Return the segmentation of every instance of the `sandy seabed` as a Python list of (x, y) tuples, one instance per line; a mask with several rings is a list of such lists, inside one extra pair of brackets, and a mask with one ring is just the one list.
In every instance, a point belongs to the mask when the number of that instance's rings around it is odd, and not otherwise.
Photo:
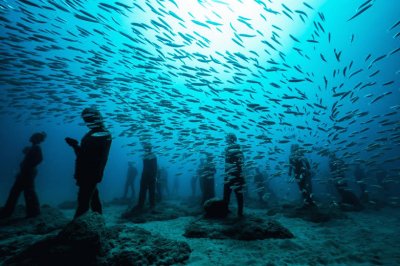
[[(318, 224), (306, 221), (299, 218), (288, 218), (278, 214), (272, 217), (286, 227), (296, 236), (292, 239), (273, 239), (250, 241), (205, 239), (187, 238), (183, 236), (185, 227), (189, 223), (195, 218), (191, 217), (181, 217), (173, 220), (148, 222), (141, 224), (126, 223), (137, 226), (167, 238), (187, 242), (193, 251), (186, 265), (278, 265), (387, 265), (391, 266), (400, 265), (400, 209), (385, 208), (378, 211), (369, 210), (362, 212), (347, 213), (347, 218), (334, 220), (324, 223)], [(121, 222), (120, 217), (125, 208), (114, 206), (105, 208), (104, 213), (107, 225), (111, 225)], [(247, 213), (252, 213), (262, 217), (267, 217), (267, 210), (246, 209)], [(72, 217), (73, 211), (65, 211), (66, 217)]]
[[(245, 209), (245, 213), (268, 219), (271, 218), (277, 221), (292, 232), (295, 237), (291, 239), (271, 239), (250, 241), (232, 240), (221, 240), (202, 238), (184, 238), (185, 227), (196, 217), (191, 216), (181, 217), (173, 220), (157, 221), (135, 224), (121, 218), (121, 214), (126, 210), (126, 206), (110, 206), (104, 208), (104, 216), (107, 227), (122, 223), (128, 226), (139, 227), (169, 239), (187, 242), (193, 251), (185, 265), (275, 265), (279, 266), (284, 265), (387, 265), (391, 266), (400, 265), (400, 209), (387, 208), (376, 211), (368, 210), (361, 212), (346, 213), (347, 218), (341, 219), (335, 219), (325, 223), (312, 223), (299, 218), (288, 218), (279, 213), (273, 216), (267, 216), (268, 209)], [(62, 210), (67, 219), (72, 219), (74, 210)], [(2, 239), (3, 243), (17, 240), (9, 239)], [(19, 235), (15, 239), (23, 237)]]

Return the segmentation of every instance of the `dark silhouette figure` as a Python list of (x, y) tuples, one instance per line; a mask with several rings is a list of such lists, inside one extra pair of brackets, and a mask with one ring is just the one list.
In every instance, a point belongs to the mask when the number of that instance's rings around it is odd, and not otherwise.
[(341, 204), (342, 209), (350, 211), (358, 211), (363, 208), (358, 198), (349, 188), (347, 182), (345, 178), (345, 173), (346, 167), (344, 161), (336, 157), (335, 153), (330, 153), (330, 160), (329, 165), (332, 177), (334, 181), (335, 186), (341, 199), (340, 206)]
[[(191, 177), (191, 183), (192, 197), (195, 197), (196, 191), (196, 189), (198, 185), (198, 181), (200, 180), (200, 175), (201, 177), (204, 166), (204, 162), (205, 162), (204, 158), (201, 158), (200, 161), (200, 163), (197, 170), (195, 175)], [(201, 193), (203, 194), (202, 187), (200, 186)]]
[(196, 195), (196, 189), (197, 185), (198, 177), (197, 173), (191, 177), (191, 182), (190, 180), (191, 187), (192, 197), (195, 197)]
[(155, 192), (156, 186), (157, 170), (158, 168), (156, 155), (152, 152), (152, 148), (151, 144), (147, 143), (148, 144), (144, 144), (144, 149), (145, 153), (143, 159), (143, 169), (141, 178), (140, 187), (139, 199), (138, 204), (136, 208), (141, 209), (144, 207), (147, 191), (149, 192), (149, 197), (150, 207), (153, 208), (155, 207)]
[(292, 176), (292, 173), (294, 173), (294, 177), (299, 187), (304, 203), (304, 207), (315, 206), (311, 196), (312, 194), (311, 170), (310, 164), (308, 160), (304, 157), (304, 153), (296, 143), (291, 146), (291, 154), (289, 158), (289, 176)]
[(168, 178), (168, 173), (165, 168), (161, 167), (158, 171), (157, 176), (157, 195), (158, 201), (162, 201), (163, 199), (163, 193), (168, 196), (169, 195)]
[(175, 177), (173, 181), (172, 195), (176, 197), (179, 197), (179, 190), (180, 184), (180, 180), (179, 176), (175, 176)]
[(223, 200), (228, 208), (232, 191), (235, 193), (237, 201), (238, 207), (238, 215), (239, 217), (243, 216), (243, 211), (244, 199), (243, 195), (244, 191), (245, 179), (242, 173), (244, 160), (242, 151), (240, 145), (236, 143), (237, 139), (233, 133), (227, 134), (227, 147), (225, 150), (225, 174), (224, 187)]
[(375, 178), (377, 183), (384, 191), (384, 193), (382, 194), (387, 195), (389, 191), (390, 192), (391, 183), (389, 179), (388, 178), (388, 174), (386, 170), (381, 168), (379, 168), (377, 172), (375, 174)]
[(381, 193), (379, 193), (379, 197), (373, 200), (377, 202), (378, 206), (376, 207), (383, 207), (389, 203), (390, 203), (391, 193), (391, 189), (396, 189), (396, 186), (392, 186), (394, 185), (392, 180), (388, 177), (388, 173), (385, 169), (381, 168), (379, 168), (375, 171), (374, 176), (374, 178), (376, 182), (378, 188), (381, 189)]
[(264, 202), (264, 196), (267, 190), (267, 187), (266, 180), (264, 176), (261, 172), (259, 168), (256, 168), (256, 172), (254, 178), (254, 182), (259, 200), (260, 202)]
[(37, 166), (42, 162), (43, 158), (41, 149), (40, 144), (44, 141), (46, 137), (46, 133), (42, 132), (40, 133), (36, 133), (31, 136), (30, 141), (33, 144), (29, 147), (27, 147), (22, 151), (25, 155), (24, 159), (20, 165), (20, 170), (16, 177), (15, 182), (11, 190), (7, 201), (4, 207), (0, 213), (0, 217), (4, 218), (12, 215), (21, 193), (24, 192), (25, 201), (26, 209), (26, 217), (34, 217), (40, 214), (40, 206), (39, 201), (37, 195), (35, 191), (35, 186), (34, 182), (37, 174)]
[(366, 175), (364, 171), (361, 167), (361, 166), (357, 164), (354, 170), (354, 177), (356, 181), (360, 188), (361, 193), (360, 197), (360, 201), (365, 203), (368, 202), (369, 198), (368, 192), (367, 189), (366, 179)]
[(133, 162), (129, 162), (128, 164), (128, 168), (125, 185), (123, 199), (127, 199), (128, 197), (129, 189), (131, 192), (131, 197), (134, 198), (135, 196), (135, 185), (134, 185), (136, 177), (138, 173), (138, 172)]
[(90, 130), (82, 139), (80, 145), (77, 140), (68, 137), (65, 139), (68, 145), (72, 147), (76, 155), (75, 172), (74, 177), (79, 188), (78, 197), (78, 205), (75, 215), (75, 219), (88, 211), (90, 206), (93, 212), (102, 213), (102, 208), (97, 187), (97, 184), (101, 182), (103, 177), (103, 173), (107, 162), (112, 141), (111, 134), (105, 127), (100, 112), (94, 108), (85, 108), (81, 115), (84, 121)]
[(216, 172), (216, 168), (214, 162), (213, 163), (213, 158), (211, 153), (207, 153), (206, 161), (205, 162), (201, 171), (199, 172), (201, 173), (199, 177), (200, 179), (200, 185), (202, 192), (202, 205), (206, 201), (210, 199), (215, 197), (215, 181), (214, 176)]

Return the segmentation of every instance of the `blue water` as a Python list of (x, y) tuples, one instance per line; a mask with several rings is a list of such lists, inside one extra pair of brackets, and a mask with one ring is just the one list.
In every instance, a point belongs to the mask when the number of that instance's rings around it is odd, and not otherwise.
[(299, 1), (152, 1), (130, 1), (108, 2), (70, 1), (0, 1), (1, 68), (0, 139), (0, 202), (4, 202), (31, 134), (37, 131), (46, 131), (48, 136), (43, 146), (44, 161), (40, 167), (36, 183), (41, 202), (55, 203), (75, 198), (76, 188), (73, 180), (74, 154), (63, 140), (67, 136), (80, 139), (87, 130), (80, 119), (81, 109), (94, 104), (102, 113), (114, 139), (100, 192), (103, 200), (109, 200), (122, 194), (128, 160), (134, 160), (141, 172), (142, 142), (150, 140), (162, 166), (168, 170), (171, 186), (174, 178), (180, 178), (181, 195), (189, 195), (189, 185), (204, 151), (214, 153), (218, 169), (216, 177), (216, 193), (221, 194), (224, 165), (225, 133), (235, 132), (244, 149), (249, 189), (255, 166), (267, 170), (271, 187), (282, 200), (298, 200), (300, 196), (297, 185), (289, 180), (287, 167), (290, 145), (297, 142), (304, 146), (314, 168), (314, 195), (320, 202), (335, 200), (336, 196), (329, 186), (330, 175), (324, 151), (334, 151), (349, 164), (348, 178), (352, 188), (358, 189), (352, 177), (352, 166), (359, 161), (370, 174), (367, 182), (376, 199), (384, 192), (376, 184), (373, 173), (382, 167), (388, 171), (391, 201), (396, 202), (400, 171), (399, 96), (399, 25), (389, 29), (399, 21), (400, 2), (393, 0), (367, 1), (363, 8), (372, 5), (363, 13), (349, 21), (365, 1), (306, 1), (313, 10)]

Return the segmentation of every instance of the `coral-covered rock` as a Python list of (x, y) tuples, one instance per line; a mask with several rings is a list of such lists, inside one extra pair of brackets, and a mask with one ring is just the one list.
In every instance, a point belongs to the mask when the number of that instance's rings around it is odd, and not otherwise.
[(34, 244), (16, 255), (5, 261), (4, 265), (170, 265), (178, 263), (182, 263), (189, 258), (191, 251), (187, 243), (166, 239), (139, 228), (120, 225), (109, 228), (105, 226), (104, 218), (98, 214), (89, 212), (69, 223), (58, 235), (47, 238)]
[(6, 261), (6, 265), (10, 264), (23, 265), (95, 265), (101, 262), (103, 257), (110, 248), (104, 221), (101, 215), (89, 212), (88, 213), (70, 222), (58, 235), (47, 238), (34, 244), (10, 259)]
[(53, 208), (47, 205), (43, 205), (41, 208), (41, 213), (39, 216), (30, 218), (25, 218), (25, 212), (24, 207), (20, 206), (17, 207), (14, 213), (11, 217), (7, 218), (0, 219), (0, 240), (9, 238), (15, 236), (31, 234), (34, 235), (43, 235), (51, 232), (55, 230), (60, 229), (67, 224), (68, 221), (62, 213), (62, 212), (55, 208)]
[(228, 207), (224, 201), (216, 198), (214, 198), (209, 200), (204, 203), (205, 217), (210, 218), (223, 218), (227, 217), (229, 210), (228, 212)]
[(253, 216), (247, 216), (240, 218), (232, 217), (228, 217), (224, 219), (212, 219), (202, 218), (194, 221), (185, 228), (184, 236), (191, 238), (200, 238), (223, 239), (252, 240), (258, 240), (270, 238), (293, 238), (294, 236), (290, 231), (279, 223), (273, 220), (266, 220)]
[(149, 232), (143, 229), (136, 227), (123, 227), (120, 232), (119, 237), (112, 240), (112, 244), (115, 248), (110, 252), (115, 254), (110, 257), (106, 264), (111, 265), (128, 265), (126, 266), (135, 265), (172, 265), (185, 262), (190, 257), (191, 250), (188, 244), (184, 242), (171, 240), (155, 235), (153, 235)]

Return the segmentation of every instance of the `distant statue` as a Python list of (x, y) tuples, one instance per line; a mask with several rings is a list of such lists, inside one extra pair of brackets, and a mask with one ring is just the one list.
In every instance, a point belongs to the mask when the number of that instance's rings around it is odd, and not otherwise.
[(340, 197), (340, 204), (342, 209), (352, 211), (350, 210), (358, 211), (362, 209), (363, 207), (360, 202), (358, 198), (348, 186), (345, 175), (346, 166), (343, 160), (338, 158), (335, 153), (331, 152), (329, 156), (330, 159), (329, 164), (331, 175), (337, 191)]
[(214, 176), (216, 172), (216, 169), (215, 164), (213, 161), (213, 157), (211, 153), (207, 153), (206, 156), (206, 160), (204, 164), (203, 165), (200, 176), (199, 175), (200, 181), (200, 185), (203, 196), (202, 197), (202, 205), (206, 201), (210, 199), (215, 197), (215, 181)]
[(363, 170), (359, 164), (357, 164), (354, 170), (354, 177), (359, 187), (361, 192), (360, 197), (360, 201), (364, 203), (366, 203), (369, 201), (369, 197), (367, 189), (366, 179), (366, 175), (364, 170)]
[(267, 189), (266, 179), (262, 172), (261, 172), (259, 168), (256, 168), (256, 172), (254, 176), (254, 183), (258, 197), (259, 202), (263, 203), (264, 201), (264, 197), (266, 193)]
[(315, 205), (312, 199), (311, 167), (309, 161), (304, 156), (304, 152), (300, 148), (298, 144), (293, 144), (291, 147), (291, 154), (289, 158), (289, 176), (292, 176), (292, 173), (294, 173), (294, 177), (299, 187), (300, 191), (302, 195), (304, 207), (316, 206)]
[[(202, 174), (202, 169), (203, 171), (205, 159), (201, 157), (199, 165), (196, 172), (192, 177), (191, 179), (191, 183), (192, 197), (195, 197), (199, 179)], [(201, 193), (203, 194), (202, 188), (200, 185)]]
[(155, 207), (155, 194), (156, 184), (157, 172), (158, 168), (156, 155), (152, 151), (152, 146), (149, 142), (144, 144), (143, 168), (140, 184), (139, 200), (136, 208), (140, 210), (144, 207), (147, 192), (149, 193), (149, 197), (150, 207), (153, 208)]
[(137, 169), (135, 166), (134, 162), (129, 162), (128, 164), (128, 168), (125, 185), (123, 199), (127, 199), (128, 197), (129, 189), (131, 192), (131, 198), (134, 198), (135, 196), (135, 180), (138, 173)]
[(227, 134), (227, 146), (225, 150), (225, 174), (224, 187), (223, 200), (228, 208), (232, 191), (235, 193), (237, 201), (238, 209), (237, 213), (239, 217), (242, 217), (243, 215), (244, 195), (243, 197), (245, 183), (245, 179), (243, 175), (243, 169), (244, 159), (242, 150), (240, 145), (236, 143), (237, 137), (233, 133)]
[(75, 172), (74, 177), (79, 188), (78, 197), (78, 206), (74, 217), (76, 218), (87, 212), (90, 206), (93, 211), (102, 214), (102, 207), (99, 196), (99, 192), (97, 186), (102, 180), (105, 167), (107, 162), (112, 141), (111, 133), (105, 128), (101, 114), (97, 109), (92, 107), (90, 108), (85, 108), (81, 115), (89, 130), (82, 139), (80, 145), (76, 139), (67, 137), (65, 140), (68, 145), (72, 147), (76, 155)]
[(377, 183), (383, 190), (386, 195), (390, 192), (391, 185), (390, 184), (392, 183), (389, 182), (388, 173), (385, 169), (381, 168), (379, 168), (375, 173), (375, 179)]
[(191, 188), (191, 194), (192, 192), (191, 196), (194, 198), (196, 195), (196, 190), (198, 178), (197, 174), (194, 174), (191, 178), (190, 182)]
[(379, 197), (378, 197), (373, 201), (378, 201), (378, 207), (383, 207), (388, 204), (393, 204), (390, 199), (391, 197), (391, 189), (397, 190), (397, 186), (393, 186), (394, 184), (392, 180), (388, 175), (387, 171), (381, 167), (379, 167), (375, 172), (373, 178), (375, 179), (376, 183), (376, 187), (380, 189)]
[(40, 206), (39, 201), (37, 195), (35, 191), (35, 186), (34, 182), (37, 174), (37, 166), (41, 163), (43, 159), (42, 152), (40, 145), (46, 138), (46, 133), (41, 132), (33, 134), (30, 138), (30, 141), (32, 145), (24, 148), (23, 152), (25, 156), (20, 166), (20, 170), (16, 177), (15, 182), (11, 190), (8, 198), (6, 203), (4, 207), (0, 212), (0, 218), (5, 218), (11, 216), (14, 211), (16, 205), (19, 197), (22, 192), (24, 192), (25, 201), (26, 209), (26, 217), (34, 217), (40, 215)]
[(160, 167), (157, 174), (157, 179), (156, 183), (157, 185), (157, 193), (158, 201), (162, 201), (163, 199), (163, 193), (164, 195), (169, 196), (168, 176), (168, 172), (167, 171), (164, 167)]
[(172, 195), (175, 197), (179, 197), (180, 180), (179, 176), (175, 176), (174, 181), (173, 179)]

